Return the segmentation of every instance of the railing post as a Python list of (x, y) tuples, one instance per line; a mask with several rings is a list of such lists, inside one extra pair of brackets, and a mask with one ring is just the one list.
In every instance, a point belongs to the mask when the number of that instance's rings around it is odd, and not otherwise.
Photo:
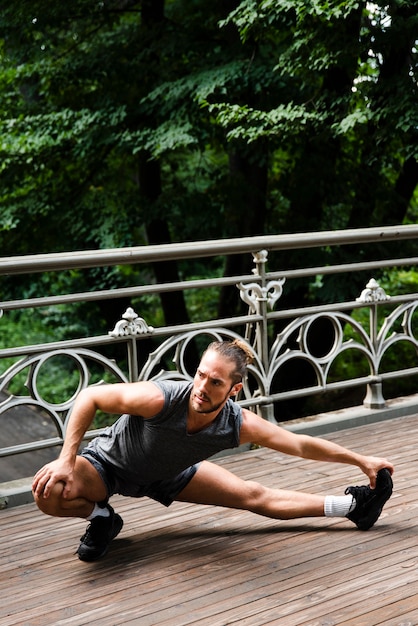
[(373, 369), (371, 381), (367, 386), (367, 392), (363, 404), (366, 408), (377, 409), (386, 408), (386, 403), (382, 391), (382, 380), (379, 374), (378, 341), (378, 327), (377, 312), (378, 302), (389, 300), (390, 298), (373, 277), (369, 281), (357, 301), (363, 302), (369, 306), (369, 315), (370, 337), (373, 348)]
[(268, 253), (264, 250), (252, 254), (253, 256), (256, 268), (254, 273), (260, 277), (260, 292), (257, 296), (256, 300), (258, 304), (257, 313), (262, 316), (262, 319), (257, 326), (258, 336), (258, 343), (259, 355), (266, 371), (267, 370), (269, 357), (268, 345), (267, 322), (267, 309), (268, 295), (266, 287), (266, 278), (265, 265), (267, 261)]
[(129, 339), (127, 345), (128, 357), (128, 374), (130, 382), (136, 382), (138, 379), (138, 369), (137, 348), (136, 339), (133, 337)]
[[(265, 267), (269, 253), (264, 249), (252, 254), (256, 266), (253, 273), (260, 281), (246, 284), (240, 283), (238, 286), (242, 300), (248, 304), (250, 313), (256, 314), (262, 318), (256, 322), (254, 337), (253, 347), (261, 361), (265, 372), (269, 370), (269, 351), (267, 309), (268, 305), (272, 309), (276, 301), (281, 297), (283, 289), (284, 278), (277, 280), (266, 282), (266, 274)], [(274, 403), (262, 405), (261, 410), (262, 416), (269, 421), (274, 421)], [(246, 340), (250, 339), (253, 324), (247, 324), (246, 333)]]
[(382, 392), (382, 380), (379, 376), (375, 376), (372, 380), (367, 386), (367, 390), (366, 395), (363, 401), (363, 405), (367, 408), (372, 409), (381, 409), (386, 407), (386, 402)]
[[(268, 325), (267, 318), (268, 292), (266, 285), (266, 265), (268, 254), (267, 250), (262, 250), (256, 253), (252, 253), (255, 264), (255, 268), (254, 273), (260, 277), (261, 292), (257, 299), (258, 305), (258, 313), (262, 316), (262, 320), (257, 325), (257, 331), (259, 339), (258, 346), (262, 363), (265, 371), (268, 371), (269, 363)], [(268, 421), (274, 422), (274, 404), (270, 403), (265, 405), (261, 405), (261, 416)]]

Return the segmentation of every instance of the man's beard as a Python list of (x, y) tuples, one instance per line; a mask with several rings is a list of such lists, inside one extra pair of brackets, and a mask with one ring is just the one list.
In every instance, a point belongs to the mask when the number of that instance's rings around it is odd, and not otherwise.
[(212, 405), (210, 408), (202, 410), (199, 405), (199, 408), (194, 408), (195, 411), (200, 414), (209, 414), (215, 412), (221, 408), (224, 404), (225, 400), (229, 397), (227, 396), (224, 401), (221, 402), (215, 405)]
[[(225, 397), (222, 401), (215, 405), (210, 405), (212, 406), (206, 409), (202, 409), (199, 404), (197, 408), (193, 407), (196, 412), (200, 414), (209, 414), (217, 411), (223, 406), (225, 402), (229, 399), (230, 395), (229, 395), (231, 390), (234, 385), (233, 384)], [(196, 395), (198, 394), (193, 394)]]

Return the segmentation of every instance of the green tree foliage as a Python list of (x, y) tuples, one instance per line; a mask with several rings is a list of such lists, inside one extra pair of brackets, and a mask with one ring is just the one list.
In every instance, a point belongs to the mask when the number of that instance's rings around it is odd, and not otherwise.
[[(116, 0), (57, 2), (20, 0), (0, 7), (0, 241), (3, 255), (110, 247), (260, 234), (393, 224), (416, 219), (414, 196), (418, 181), (417, 34), (418, 19), (414, 0), (385, 1), (271, 0)], [(84, 285), (118, 286), (134, 279), (126, 272), (95, 272), (83, 276)], [(181, 294), (168, 294), (163, 301), (167, 322), (185, 321), (188, 314)], [(170, 281), (194, 269), (163, 265), (153, 267), (157, 279)], [(248, 259), (233, 258), (223, 272), (244, 271)], [(3, 284), (6, 294), (29, 288), (24, 279)], [(232, 309), (226, 292), (218, 305), (221, 316)], [(340, 283), (325, 286), (322, 292), (347, 288)], [(315, 262), (327, 252), (310, 252)], [(149, 280), (149, 275), (135, 275), (135, 281)], [(295, 290), (295, 301), (305, 296)]]

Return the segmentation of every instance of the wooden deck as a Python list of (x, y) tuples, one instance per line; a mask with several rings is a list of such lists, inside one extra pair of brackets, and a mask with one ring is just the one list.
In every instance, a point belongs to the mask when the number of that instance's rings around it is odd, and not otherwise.
[[(418, 625), (418, 468), (417, 463), (418, 417), (414, 415), (334, 433), (325, 437), (365, 453), (386, 456), (396, 464), (395, 491), (376, 526), (368, 532), (360, 532), (347, 520), (316, 518), (294, 521), (274, 521), (245, 512), (177, 503), (168, 509), (151, 501), (114, 497), (112, 503), (125, 520), (125, 526), (104, 560), (89, 564), (79, 561), (73, 554), (86, 524), (80, 520), (60, 520), (44, 516), (31, 504), (0, 511), (1, 558), (0, 563), (0, 626), (72, 626), (90, 624), (105, 626), (128, 625), (151, 626), (222, 626), (235, 624), (241, 626), (280, 625), (339, 626)], [(301, 460), (262, 449), (224, 458), (218, 462), (242, 477), (256, 479), (267, 485), (315, 492), (341, 494), (347, 485), (364, 483), (363, 476), (356, 468)]]

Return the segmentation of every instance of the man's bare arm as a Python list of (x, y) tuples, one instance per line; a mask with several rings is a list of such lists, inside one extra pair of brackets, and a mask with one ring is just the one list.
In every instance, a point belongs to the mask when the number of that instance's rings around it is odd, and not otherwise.
[(43, 466), (35, 475), (32, 486), (34, 493), (38, 496), (48, 497), (55, 484), (61, 481), (65, 484), (64, 495), (70, 492), (73, 482), (73, 472), (77, 454), (81, 443), (98, 410), (111, 414), (120, 414), (127, 413), (148, 418), (158, 413), (163, 407), (164, 399), (161, 390), (151, 382), (139, 382), (137, 383), (122, 383), (91, 387), (82, 390), (75, 401), (68, 424), (62, 449), (58, 459)]
[(371, 487), (374, 488), (377, 472), (385, 466), (392, 474), (395, 468), (387, 459), (359, 454), (327, 440), (317, 437), (293, 433), (264, 419), (250, 411), (243, 409), (243, 423), (241, 431), (241, 443), (255, 443), (290, 455), (313, 460), (351, 464), (360, 468), (369, 478)]

